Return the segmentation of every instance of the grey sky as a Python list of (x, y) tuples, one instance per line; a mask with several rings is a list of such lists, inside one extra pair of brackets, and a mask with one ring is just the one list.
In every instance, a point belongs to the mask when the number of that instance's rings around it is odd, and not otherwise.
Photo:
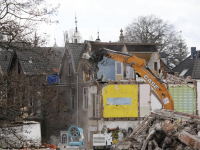
[(61, 5), (58, 11), (58, 15), (53, 17), (59, 21), (59, 24), (50, 26), (44, 25), (41, 27), (41, 31), (45, 31), (51, 35), (50, 40), (50, 46), (54, 45), (54, 36), (55, 34), (57, 45), (60, 46), (64, 46), (63, 35), (63, 31), (65, 31), (75, 27), (75, 13), (76, 13), (78, 24), (78, 29), (80, 32), (83, 40), (87, 40), (92, 36), (94, 40), (97, 38), (97, 31), (99, 27), (100, 36), (101, 42), (117, 41), (119, 37), (121, 27), (124, 31), (125, 28), (133, 19), (143, 15), (154, 15), (161, 18), (166, 21), (174, 25), (177, 32), (182, 31), (182, 35), (186, 42), (189, 48), (194, 46), (200, 51), (200, 0), (97, 0), (48, 0), (47, 3), (57, 4), (59, 3)]

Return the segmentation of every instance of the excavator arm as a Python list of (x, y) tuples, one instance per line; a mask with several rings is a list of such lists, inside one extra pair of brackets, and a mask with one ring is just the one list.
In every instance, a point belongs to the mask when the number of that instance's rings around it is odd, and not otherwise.
[(82, 67), (84, 71), (92, 73), (93, 73), (98, 69), (95, 69), (94, 66), (97, 68), (97, 64), (103, 60), (103, 57), (107, 57), (107, 58), (115, 60), (133, 68), (146, 82), (150, 85), (160, 98), (160, 102), (164, 108), (164, 109), (169, 110), (174, 110), (174, 102), (172, 97), (167, 88), (167, 84), (164, 82), (159, 78), (147, 67), (144, 59), (141, 59), (133, 55), (128, 54), (111, 50), (103, 48), (102, 48), (97, 51), (95, 51), (91, 56), (85, 56), (88, 54), (83, 54), (82, 58), (84, 59), (88, 59), (88, 62), (93, 65), (87, 65), (87, 68), (86, 65)]

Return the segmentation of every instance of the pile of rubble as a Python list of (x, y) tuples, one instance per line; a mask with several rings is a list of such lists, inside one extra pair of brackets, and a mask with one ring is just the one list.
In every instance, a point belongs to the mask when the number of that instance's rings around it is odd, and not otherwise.
[(165, 79), (167, 83), (177, 83), (175, 84), (179, 83), (182, 84), (190, 82), (195, 82), (195, 80), (191, 78), (191, 76), (186, 77), (188, 78), (180, 77), (176, 75), (167, 74), (167, 75), (166, 79)]
[(179, 113), (167, 110), (162, 109), (160, 110), (156, 110), (152, 113), (143, 121), (136, 127), (134, 129), (132, 133), (126, 138), (124, 140), (113, 145), (111, 149), (120, 150), (120, 149), (139, 150), (200, 150), (200, 119), (198, 116), (190, 115), (184, 115), (183, 113)]

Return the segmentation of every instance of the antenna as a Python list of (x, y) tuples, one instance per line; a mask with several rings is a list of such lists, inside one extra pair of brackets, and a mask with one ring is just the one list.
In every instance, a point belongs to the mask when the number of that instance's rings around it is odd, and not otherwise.
[(96, 41), (99, 42), (100, 42), (99, 33), (99, 26), (98, 29), (97, 36), (98, 34)]
[(75, 32), (77, 32), (77, 21), (76, 12), (75, 15), (75, 21), (76, 27), (75, 30), (76, 28)]

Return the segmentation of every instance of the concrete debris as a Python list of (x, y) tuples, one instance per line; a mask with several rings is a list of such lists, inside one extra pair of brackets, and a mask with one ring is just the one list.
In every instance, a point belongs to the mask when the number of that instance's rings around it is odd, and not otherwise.
[(175, 76), (176, 75), (167, 74), (166, 81), (168, 83), (177, 83), (175, 84), (179, 83), (183, 84), (184, 83), (188, 84), (186, 83), (190, 82), (195, 82), (195, 80), (190, 77), (192, 76), (188, 76), (187, 78)]
[(189, 116), (188, 114), (186, 115), (183, 113), (179, 114), (175, 112), (169, 110), (159, 109), (161, 110), (156, 110), (153, 112), (146, 118), (138, 126), (134, 128), (132, 133), (121, 141), (118, 142), (114, 144), (111, 148), (112, 149), (119, 150), (123, 149), (142, 150), (200, 150), (200, 123), (199, 119), (200, 119), (198, 116), (194, 117), (194, 115)]

